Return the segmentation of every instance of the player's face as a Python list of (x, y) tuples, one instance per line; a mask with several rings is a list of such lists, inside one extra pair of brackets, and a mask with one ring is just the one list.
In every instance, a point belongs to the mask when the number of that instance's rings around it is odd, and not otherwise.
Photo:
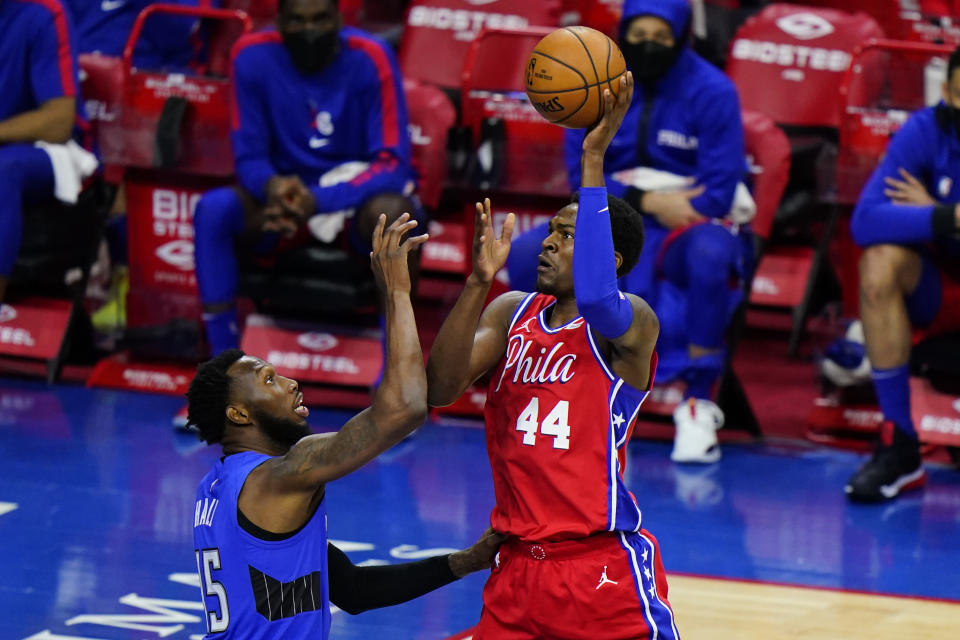
[(574, 235), (578, 206), (574, 202), (559, 211), (549, 223), (549, 234), (542, 243), (538, 261), (537, 291), (559, 297), (573, 295), (572, 261), (573, 257)]
[(243, 404), (247, 406), (256, 425), (273, 441), (288, 447), (311, 433), (306, 420), (309, 412), (303, 404), (303, 396), (296, 381), (277, 374), (274, 367), (269, 363), (253, 356), (245, 356), (232, 365), (228, 373), (234, 378), (233, 397), (242, 399)]
[(632, 20), (625, 31), (624, 38), (628, 44), (637, 44), (644, 41), (653, 41), (669, 48), (674, 48), (675, 40), (672, 29), (666, 21), (658, 17), (652, 16), (641, 16)]
[(288, 0), (282, 13), (277, 18), (279, 31), (283, 34), (314, 30), (325, 32), (338, 30), (340, 26), (340, 16), (334, 0)]

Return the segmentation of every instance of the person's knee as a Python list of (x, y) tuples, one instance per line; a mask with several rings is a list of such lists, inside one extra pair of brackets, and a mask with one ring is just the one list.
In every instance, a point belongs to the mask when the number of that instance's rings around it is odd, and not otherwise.
[(911, 253), (908, 249), (895, 245), (874, 245), (865, 250), (859, 262), (860, 286), (861, 297), (868, 303), (875, 303), (879, 301), (903, 294), (899, 283), (903, 280), (903, 274), (909, 266)]
[(232, 187), (224, 187), (207, 192), (201, 198), (196, 207), (193, 220), (195, 235), (198, 241), (202, 241), (214, 238), (228, 238), (234, 236), (239, 224), (242, 228), (243, 216), (243, 204), (237, 192)]
[(733, 268), (734, 254), (734, 238), (727, 229), (719, 225), (706, 224), (690, 229), (687, 233), (692, 234), (686, 247), (686, 260), (692, 281), (727, 281)]
[[(409, 213), (412, 217), (416, 217), (415, 205), (409, 198), (398, 193), (383, 193), (370, 198), (361, 205), (355, 215), (358, 235), (362, 238), (369, 239), (381, 214), (386, 215), (386, 222), (388, 226), (404, 213)], [(427, 229), (417, 229), (414, 233), (424, 233)]]

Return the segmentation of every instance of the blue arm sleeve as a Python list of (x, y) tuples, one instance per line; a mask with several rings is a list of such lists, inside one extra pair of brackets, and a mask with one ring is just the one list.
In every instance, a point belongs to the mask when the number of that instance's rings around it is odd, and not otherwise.
[(884, 161), (874, 171), (861, 194), (851, 220), (851, 232), (856, 243), (862, 247), (883, 243), (902, 244), (918, 244), (933, 240), (933, 205), (919, 206), (894, 204), (884, 193), (886, 176), (901, 179), (898, 170), (903, 168), (923, 183), (929, 193), (935, 193), (929, 183), (932, 165), (935, 158), (934, 138), (939, 132), (926, 129), (914, 114), (890, 141)]
[(320, 213), (357, 207), (372, 196), (384, 192), (403, 192), (406, 184), (412, 177), (410, 140), (407, 129), (408, 117), (401, 79), (395, 57), (387, 47), (374, 39), (354, 36), (350, 38), (351, 45), (365, 52), (369, 60), (369, 68), (359, 69), (360, 77), (367, 79), (357, 97), (357, 107), (366, 114), (366, 131), (358, 133), (366, 139), (366, 159), (371, 167), (352, 180), (327, 187), (312, 187)]
[(573, 266), (574, 289), (579, 312), (600, 334), (609, 339), (618, 338), (628, 330), (633, 320), (633, 309), (631, 304), (618, 289), (613, 240), (607, 198), (607, 190), (603, 187), (581, 187), (575, 231)]
[(705, 186), (705, 192), (690, 201), (692, 207), (702, 215), (713, 218), (722, 218), (729, 214), (737, 184), (746, 176), (746, 161), (742, 121), (738, 97), (734, 88), (730, 85), (717, 91), (705, 92), (698, 98), (698, 142), (696, 184)]
[(232, 139), (236, 173), (240, 185), (260, 202), (266, 201), (266, 186), (271, 177), (277, 174), (269, 159), (269, 136), (271, 129), (265, 116), (267, 109), (263, 101), (264, 90), (259, 87), (257, 70), (253, 68), (249, 52), (242, 52), (233, 60), (234, 90), (234, 106)]
[[(571, 190), (576, 190), (580, 188), (581, 179), (580, 158), (582, 150), (582, 144), (586, 133), (586, 129), (569, 129), (565, 131), (564, 144), (564, 157), (568, 175), (568, 180)], [(613, 178), (611, 172), (606, 171), (605, 163), (605, 177), (608, 193), (622, 198), (627, 187)]]

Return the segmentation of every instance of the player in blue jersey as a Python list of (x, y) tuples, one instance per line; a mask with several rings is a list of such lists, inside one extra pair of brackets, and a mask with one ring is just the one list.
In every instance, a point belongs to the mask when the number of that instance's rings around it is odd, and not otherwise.
[[(618, 42), (637, 84), (632, 104), (606, 155), (605, 176), (608, 191), (644, 213), (646, 245), (636, 268), (620, 281), (620, 288), (648, 301), (661, 319), (659, 383), (679, 378), (687, 383), (685, 401), (674, 414), (676, 434), (672, 459), (682, 462), (712, 462), (720, 457), (715, 430), (723, 422), (723, 413), (710, 399), (725, 363), (724, 340), (727, 327), (741, 296), (739, 283), (754, 246), (741, 217), (734, 214), (734, 196), (747, 172), (739, 100), (732, 82), (689, 48), (691, 10), (688, 0), (625, 0)], [(513, 287), (530, 291), (536, 278), (537, 255), (546, 232), (545, 225), (515, 239), (507, 266)], [(585, 130), (569, 130), (566, 134), (565, 157), (572, 190), (581, 187), (580, 156)]]
[(950, 56), (942, 100), (938, 105), (915, 112), (892, 138), (883, 161), (866, 184), (852, 217), (851, 228), (855, 242), (865, 249), (860, 264), (860, 312), (867, 354), (871, 364), (874, 387), (884, 418), (881, 443), (871, 457), (848, 482), (844, 490), (852, 500), (871, 501), (890, 499), (904, 491), (922, 486), (925, 482), (916, 429), (910, 413), (909, 362), (912, 341), (928, 336), (960, 330), (960, 119), (960, 47)]
[(229, 349), (200, 366), (188, 392), (189, 419), (208, 443), (220, 443), (224, 454), (198, 486), (194, 527), (195, 549), (209, 637), (248, 639), (270, 638), (324, 640), (329, 636), (330, 602), (351, 613), (407, 601), (474, 571), (486, 568), (501, 538), (489, 531), (473, 547), (453, 554), (397, 566), (359, 568), (352, 565), (343, 553), (327, 543), (326, 484), (355, 470), (404, 438), (422, 423), (426, 415), (426, 377), (410, 295), (408, 255), (426, 239), (425, 235), (400, 240), (417, 225), (404, 214), (386, 229), (386, 217), (381, 215), (373, 236), (371, 262), (385, 302), (387, 344), (385, 373), (370, 406), (334, 433), (311, 435), (306, 419), (308, 412), (296, 382), (278, 374), (270, 363)]
[(39, 141), (57, 144), (70, 140), (75, 121), (77, 88), (77, 73), (69, 19), (58, 0), (2, 0), (0, 4), (0, 134), (0, 302), (3, 297), (20, 248), (23, 211), (25, 207), (52, 199), (55, 187), (53, 168), (48, 154), (33, 144)]
[(271, 251), (280, 235), (325, 242), (343, 239), (361, 253), (369, 250), (367, 242), (378, 215), (385, 212), (390, 220), (415, 208), (407, 198), (414, 186), (405, 101), (394, 55), (384, 43), (359, 30), (342, 26), (335, 0), (281, 0), (276, 28), (240, 38), (232, 53), (235, 100), (232, 141), (239, 187), (213, 190), (200, 199), (195, 215), (196, 270), (208, 340), (214, 354), (237, 345), (235, 298), (237, 294), (238, 268), (235, 240), (248, 238), (262, 250)]

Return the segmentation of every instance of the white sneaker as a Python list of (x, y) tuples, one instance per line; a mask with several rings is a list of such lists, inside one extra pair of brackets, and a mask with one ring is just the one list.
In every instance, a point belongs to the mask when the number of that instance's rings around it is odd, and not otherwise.
[(676, 431), (671, 458), (674, 462), (689, 463), (713, 463), (721, 458), (716, 431), (724, 425), (724, 414), (716, 404), (708, 400), (690, 398), (677, 406), (673, 414)]

